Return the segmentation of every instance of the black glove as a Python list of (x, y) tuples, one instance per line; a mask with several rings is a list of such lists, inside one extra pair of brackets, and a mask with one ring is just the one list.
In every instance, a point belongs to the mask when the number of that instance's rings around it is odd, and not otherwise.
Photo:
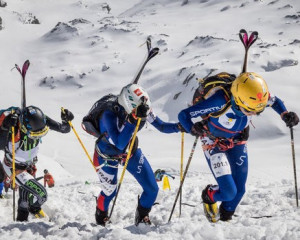
[(136, 107), (131, 114), (128, 115), (128, 121), (133, 124), (134, 123), (136, 123), (138, 117), (139, 118), (146, 118), (149, 112), (149, 106), (147, 104), (143, 103), (142, 103)]
[(73, 116), (72, 112), (67, 109), (64, 109), (64, 111), (61, 111), (61, 117), (62, 121), (69, 122), (67, 121), (72, 121), (74, 118), (74, 114)]
[(136, 117), (141, 118), (146, 118), (149, 112), (148, 113), (149, 109), (149, 106), (147, 104), (143, 103), (142, 103), (138, 106), (137, 107), (135, 113)]
[(18, 115), (16, 113), (13, 113), (9, 114), (9, 115), (4, 118), (6, 119), (4, 119), (1, 127), (2, 129), (7, 131), (8, 130), (12, 127), (16, 127), (18, 122)]
[(292, 127), (298, 124), (299, 122), (299, 118), (296, 113), (292, 112), (288, 112), (284, 114), (282, 118), (283, 120), (286, 124), (286, 126), (291, 128)]
[(250, 127), (248, 126), (243, 130), (242, 130), (240, 134), (236, 137), (235, 136), (234, 141), (247, 141), (249, 137), (249, 135)]
[(200, 122), (196, 122), (192, 127), (191, 130), (191, 134), (194, 136), (202, 136), (205, 132), (206, 134), (207, 129), (206, 125), (206, 121), (198, 121)]
[(177, 126), (180, 132), (184, 132), (187, 133), (187, 132), (183, 126), (182, 127), (181, 123), (177, 123)]

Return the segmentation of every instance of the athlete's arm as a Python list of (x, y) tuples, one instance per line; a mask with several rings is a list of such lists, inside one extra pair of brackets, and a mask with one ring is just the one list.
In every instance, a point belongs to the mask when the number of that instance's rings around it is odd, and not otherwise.
[(104, 111), (100, 120), (99, 123), (101, 129), (101, 133), (106, 132), (105, 136), (110, 143), (116, 146), (119, 150), (124, 150), (128, 144), (131, 138), (134, 131), (136, 125), (132, 124), (127, 121), (121, 128), (122, 129), (118, 129), (118, 117), (113, 112), (109, 111)]
[(159, 117), (157, 117), (153, 111), (152, 112), (152, 109), (147, 118), (147, 121), (150, 123), (157, 129), (161, 132), (166, 133), (175, 133), (179, 132), (178, 125), (177, 123), (170, 123), (162, 121)]

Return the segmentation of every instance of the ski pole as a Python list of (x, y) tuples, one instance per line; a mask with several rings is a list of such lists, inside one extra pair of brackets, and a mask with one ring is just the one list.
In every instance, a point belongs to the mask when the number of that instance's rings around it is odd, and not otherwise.
[[(180, 172), (180, 183), (181, 185), (183, 174), (183, 161), (184, 145), (184, 132), (182, 132), (181, 135), (181, 157)], [(182, 200), (182, 188), (180, 192), (180, 197), (179, 202), (180, 200), (179, 209), (179, 217), (181, 216), (181, 212)]]
[(295, 188), (296, 202), (296, 206), (299, 207), (298, 200), (298, 192), (297, 181), (296, 168), (295, 153), (294, 144), (294, 140), (293, 127), (290, 127), (291, 142), (292, 152), (293, 164), (294, 176)]
[(12, 174), (12, 180), (13, 196), (13, 221), (15, 221), (16, 220), (15, 215), (15, 136), (14, 138), (15, 134), (15, 128), (13, 127), (11, 128), (12, 136), (12, 171), (13, 169)]
[(188, 161), (184, 172), (183, 177), (178, 190), (176, 196), (171, 212), (168, 222), (170, 222), (176, 205), (179, 195), (179, 194), (182, 189), (183, 184), (188, 170), (190, 164), (196, 147), (198, 140), (198, 135), (195, 139)]
[[(73, 125), (71, 121), (68, 121), (69, 124), (77, 138), (82, 147), (90, 162), (95, 170), (96, 172), (96, 169), (91, 158), (86, 149), (78, 134)], [(61, 111), (64, 113), (65, 113), (64, 109), (65, 108), (61, 107)]]
[(124, 176), (129, 160), (132, 150), (136, 137), (137, 131), (138, 131), (141, 120), (141, 118), (138, 118), (136, 127), (135, 128), (134, 132), (129, 148), (126, 158), (125, 163), (120, 179), (117, 189), (116, 195), (114, 199), (114, 200), (109, 217), (109, 219), (111, 218), (116, 202), (121, 186)]

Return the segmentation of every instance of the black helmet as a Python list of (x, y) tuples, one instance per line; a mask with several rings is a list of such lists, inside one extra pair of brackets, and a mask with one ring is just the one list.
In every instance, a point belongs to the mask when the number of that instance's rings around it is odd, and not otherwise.
[(44, 169), (44, 174), (47, 174), (48, 172), (48, 170), (46, 169)]
[(38, 139), (46, 135), (49, 129), (49, 128), (46, 124), (46, 118), (42, 111), (38, 108), (34, 106), (27, 106), (23, 111), (21, 117), (21, 128), (23, 132), (27, 134), (30, 138), (34, 139)]

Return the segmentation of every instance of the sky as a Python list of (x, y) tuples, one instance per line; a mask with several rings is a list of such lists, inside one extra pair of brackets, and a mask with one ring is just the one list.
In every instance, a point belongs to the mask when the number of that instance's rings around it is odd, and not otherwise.
[[(203, 78), (210, 72), (216, 73), (224, 71), (239, 75), (241, 71), (244, 54), (244, 48), (238, 37), (239, 30), (258, 31), (259, 37), (249, 51), (248, 70), (261, 74), (268, 84), (270, 92), (283, 100), (288, 110), (300, 113), (299, 57), (300, 53), (300, 2), (284, 0), (237, 1), (205, 0), (143, 0), (114, 0), (106, 1), (86, 0), (72, 1), (30, 0), (6, 0), (7, 6), (0, 9), (3, 28), (0, 32), (0, 82), (2, 89), (0, 100), (2, 109), (21, 105), (21, 93), (20, 74), (14, 69), (15, 64), (22, 65), (27, 58), (31, 62), (26, 78), (26, 104), (38, 106), (51, 118), (60, 121), (60, 107), (66, 108), (74, 112), (73, 126), (92, 157), (95, 139), (81, 129), (81, 120), (98, 99), (108, 93), (118, 94), (122, 88), (133, 80), (145, 58), (147, 52), (145, 42), (149, 35), (152, 40), (152, 46), (160, 48), (160, 53), (147, 64), (139, 83), (149, 94), (154, 112), (165, 121), (178, 122), (177, 114), (190, 104), (194, 91), (198, 85), (197, 78)], [(170, 224), (168, 220), (179, 184), (181, 134), (161, 134), (149, 124), (138, 134), (140, 147), (154, 170), (163, 169), (176, 177), (170, 180), (171, 190), (162, 190), (160, 181), (157, 202), (150, 214), (152, 226), (134, 226), (134, 214), (141, 188), (131, 175), (126, 172), (110, 224), (105, 228), (95, 225), (96, 197), (101, 190), (94, 170), (73, 132), (62, 134), (52, 131), (44, 138), (40, 147), (37, 176), (41, 176), (44, 169), (48, 169), (56, 181), (56, 186), (48, 190), (49, 197), (43, 208), (50, 218), (44, 219), (30, 218), (28, 223), (13, 222), (12, 213), (12, 191), (7, 192), (6, 199), (0, 201), (0, 239), (202, 239), (300, 239), (300, 211), (296, 206), (294, 174), (292, 157), (290, 132), (278, 115), (271, 108), (252, 120), (248, 145), (249, 161), (249, 172), (246, 193), (236, 211), (236, 216), (229, 222), (209, 223), (204, 216), (200, 195), (206, 185), (215, 181), (207, 165), (199, 144), (196, 150), (183, 187), (183, 202), (195, 206), (191, 207), (184, 205), (180, 219), (177, 205)], [(297, 125), (294, 129), (297, 173), (299, 177), (300, 133)], [(184, 163), (186, 164), (194, 140), (192, 136), (185, 134)], [(41, 24), (29, 24), (36, 17)], [(108, 13), (107, 4), (112, 9)]]

